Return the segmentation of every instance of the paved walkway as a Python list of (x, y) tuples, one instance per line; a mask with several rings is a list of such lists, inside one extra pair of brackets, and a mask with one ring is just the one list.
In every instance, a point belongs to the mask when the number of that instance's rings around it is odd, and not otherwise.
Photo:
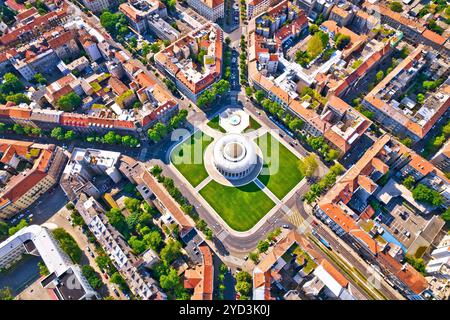
[(275, 204), (279, 204), (281, 201), (268, 189), (266, 185), (264, 185), (257, 177), (253, 182), (271, 199)]
[(195, 187), (195, 190), (198, 192), (211, 181), (213, 180), (211, 176), (209, 176), (203, 180), (200, 184)]

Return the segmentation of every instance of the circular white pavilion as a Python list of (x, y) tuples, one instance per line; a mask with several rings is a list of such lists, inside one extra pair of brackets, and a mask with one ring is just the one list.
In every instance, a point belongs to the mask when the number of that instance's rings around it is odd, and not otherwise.
[(213, 152), (213, 159), (216, 169), (225, 177), (230, 180), (236, 180), (241, 179), (253, 172), (253, 170), (257, 163), (257, 154), (253, 145), (253, 143), (244, 136), (239, 134), (232, 133), (223, 136), (215, 142)]

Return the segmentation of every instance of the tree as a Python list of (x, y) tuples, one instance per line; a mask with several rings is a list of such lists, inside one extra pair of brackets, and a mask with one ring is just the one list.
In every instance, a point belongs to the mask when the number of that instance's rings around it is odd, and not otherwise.
[(418, 93), (416, 97), (417, 103), (422, 104), (423, 104), (425, 97), (422, 93)]
[(399, 12), (399, 13), (403, 11), (403, 7), (401, 3), (399, 2), (394, 1), (389, 4), (389, 8), (393, 11), (395, 12)]
[(253, 93), (253, 89), (251, 87), (247, 86), (246, 88), (245, 86), (245, 92), (248, 97), (251, 97)]
[(299, 161), (299, 163), (298, 167), (300, 171), (304, 176), (309, 178), (313, 176), (314, 173), (318, 167), (318, 164), (313, 154), (310, 154), (310, 155)]
[(339, 151), (338, 151), (334, 149), (330, 149), (327, 153), (325, 159), (327, 161), (332, 161), (338, 158), (340, 154)]
[(376, 81), (377, 83), (381, 81), (384, 77), (384, 72), (385, 71), (381, 70), (377, 72), (376, 75)]
[(318, 56), (324, 49), (328, 41), (328, 35), (321, 31), (315, 33), (310, 39), (307, 44), (307, 52), (310, 57), (314, 58)]
[(155, 42), (151, 44), (150, 47), (150, 51), (153, 53), (158, 53), (161, 49), (161, 47), (159, 43), (157, 42)]
[(118, 142), (116, 138), (118, 137), (114, 131), (108, 131), (103, 137), (104, 142), (108, 144), (116, 144)]
[(120, 210), (121, 209), (113, 208), (111, 210), (106, 212), (106, 215), (110, 224), (118, 230), (125, 238), (129, 238), (129, 232), (128, 225), (124, 216)]
[(140, 240), (135, 236), (132, 236), (129, 240), (128, 242), (131, 247), (132, 248), (134, 253), (138, 255), (142, 253), (146, 250), (146, 245), (144, 241)]
[(14, 297), (10, 288), (6, 287), (1, 289), (0, 290), (0, 300), (14, 300)]
[(158, 252), (162, 243), (162, 239), (161, 235), (158, 231), (154, 230), (156, 231), (152, 231), (144, 236), (144, 240), (147, 245), (153, 250)]
[(181, 244), (177, 241), (173, 239), (169, 239), (164, 248), (161, 250), (160, 255), (161, 259), (168, 265), (169, 265), (180, 256), (181, 256)]
[(403, 144), (408, 147), (411, 147), (413, 142), (411, 138), (407, 137), (399, 141)]
[(430, 204), (434, 206), (438, 206), (442, 204), (443, 200), (442, 195), (438, 192), (429, 188), (423, 184), (419, 183), (412, 191), (413, 198), (418, 201)]
[(339, 163), (335, 163), (334, 165), (330, 167), (330, 172), (334, 173), (337, 176), (344, 172), (345, 170), (345, 168)]
[(80, 96), (73, 92), (71, 92), (67, 94), (60, 97), (57, 102), (57, 106), (62, 110), (68, 112), (72, 111), (82, 106), (82, 100)]
[(126, 206), (127, 210), (133, 213), (136, 213), (140, 211), (140, 207), (141, 203), (142, 202), (137, 199), (128, 197), (124, 200), (125, 208)]
[(259, 259), (259, 256), (257, 252), (251, 252), (249, 255), (250, 260), (252, 260), (255, 264), (258, 263)]
[(101, 254), (102, 255), (97, 256), (95, 260), (97, 265), (102, 271), (105, 270), (113, 270), (114, 266), (111, 260), (105, 253)]
[(18, 77), (11, 73), (6, 73), (3, 77), (3, 82), (0, 86), (0, 90), (3, 94), (8, 95), (19, 93), (24, 91), (25, 87)]
[(72, 130), (68, 130), (64, 135), (64, 139), (67, 140), (74, 140), (76, 136), (75, 132)]
[(335, 44), (337, 49), (342, 50), (349, 44), (351, 39), (350, 36), (341, 34), (338, 33), (335, 38)]
[(53, 230), (53, 235), (55, 238), (59, 243), (62, 250), (71, 258), (74, 263), (80, 263), (82, 255), (82, 252), (78, 245), (74, 239), (68, 232), (61, 228), (56, 228), (58, 229)]
[(165, 290), (173, 290), (178, 286), (180, 285), (180, 278), (177, 273), (176, 269), (172, 268), (170, 268), (167, 274), (161, 276), (159, 281), (162, 289)]
[(64, 139), (64, 133), (62, 128), (60, 127), (55, 127), (51, 132), (50, 136), (55, 139), (60, 140)]
[(77, 210), (72, 210), (71, 217), (72, 220), (75, 225), (79, 226), (83, 226), (84, 224), (84, 220)]
[(14, 124), (12, 128), (15, 133), (18, 134), (24, 134), (24, 129), (21, 125), (17, 124)]
[(101, 279), (94, 269), (89, 265), (85, 265), (83, 266), (82, 267), (82, 272), (83, 274), (86, 278), (93, 289), (97, 290), (101, 288), (103, 284), (102, 280)]
[(117, 272), (116, 272), (114, 273), (113, 273), (110, 279), (111, 282), (118, 285), (120, 289), (120, 290), (124, 291), (128, 291), (128, 286), (126, 282), (122, 276)]
[(251, 276), (248, 272), (242, 271), (241, 271), (237, 273), (235, 277), (238, 282), (250, 282), (252, 281), (252, 277)]
[(270, 243), (266, 240), (263, 241), (259, 241), (257, 247), (257, 249), (259, 253), (263, 253), (267, 251), (269, 247)]
[(40, 73), (36, 73), (33, 77), (33, 81), (38, 84), (45, 84), (47, 83), (47, 79)]
[(441, 215), (441, 218), (447, 223), (449, 223), (450, 221), (450, 207), (448, 208), (447, 208), (445, 212)]
[(20, 230), (28, 226), (28, 222), (24, 219), (22, 219), (17, 225), (9, 228), (8, 233), (10, 237)]
[(314, 24), (310, 24), (309, 28), (309, 32), (312, 36), (313, 35), (320, 30), (318, 26), (319, 25)]
[(35, 136), (40, 136), (42, 133), (42, 129), (38, 128), (32, 128), (31, 130), (31, 134)]
[(14, 94), (6, 96), (6, 101), (8, 101), (12, 102), (16, 105), (23, 103), (29, 104), (31, 101), (25, 94), (21, 93), (18, 93)]
[(293, 131), (301, 130), (302, 126), (303, 128), (304, 123), (301, 119), (297, 118), (296, 118), (291, 121), (290, 120), (288, 127)]
[(8, 231), (9, 227), (7, 223), (2, 221), (0, 221), (0, 239), (1, 239), (7, 235), (8, 235)]
[(410, 190), (412, 190), (414, 186), (416, 181), (415, 180), (412, 176), (408, 176), (403, 180), (402, 184), (407, 188)]

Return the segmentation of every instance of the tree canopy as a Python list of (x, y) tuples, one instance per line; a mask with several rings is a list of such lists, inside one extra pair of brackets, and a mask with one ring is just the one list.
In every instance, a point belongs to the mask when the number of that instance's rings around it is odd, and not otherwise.
[(81, 107), (82, 103), (82, 101), (81, 97), (74, 92), (71, 92), (67, 94), (62, 96), (58, 99), (57, 104), (58, 108), (64, 111), (68, 112), (72, 111), (77, 108)]

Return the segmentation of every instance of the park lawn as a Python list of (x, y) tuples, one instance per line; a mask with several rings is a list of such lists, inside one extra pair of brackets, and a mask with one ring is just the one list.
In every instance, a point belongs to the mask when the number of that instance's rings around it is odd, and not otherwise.
[(275, 203), (253, 182), (241, 187), (237, 187), (225, 186), (213, 180), (200, 190), (200, 194), (214, 209), (233, 230), (240, 231), (246, 231), (250, 229), (264, 216), (274, 207)]
[[(298, 168), (299, 158), (273, 136), (273, 135), (266, 133), (265, 135), (258, 137), (256, 142), (262, 151), (264, 159), (263, 170), (269, 168), (269, 175), (262, 171), (258, 178), (280, 201), (304, 178)], [(275, 140), (278, 144), (279, 155), (278, 159), (271, 159), (272, 154), (272, 144)]]
[[(171, 155), (171, 160), (174, 165), (186, 179), (190, 182), (194, 188), (209, 176), (204, 166), (203, 159), (203, 155), (207, 146), (211, 143), (213, 139), (205, 134), (197, 132), (188, 139), (174, 149)], [(202, 154), (194, 157), (194, 151), (199, 143), (203, 144), (201, 150)], [(185, 154), (190, 154), (189, 158), (185, 159), (184, 160)]]
[(223, 133), (226, 133), (225, 129), (220, 126), (219, 121), (219, 115), (217, 115), (208, 122), (207, 125), (212, 128)]

